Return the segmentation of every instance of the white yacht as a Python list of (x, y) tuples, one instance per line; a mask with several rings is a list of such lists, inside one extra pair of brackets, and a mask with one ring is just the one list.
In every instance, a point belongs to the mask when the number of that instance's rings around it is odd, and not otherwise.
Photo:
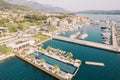
[(70, 36), (70, 38), (74, 39), (75, 38), (79, 36), (80, 34), (80, 32), (76, 32), (76, 33)]
[(101, 36), (111, 36), (111, 33), (101, 33)]
[(79, 39), (84, 39), (89, 35), (86, 33), (81, 34), (78, 38)]

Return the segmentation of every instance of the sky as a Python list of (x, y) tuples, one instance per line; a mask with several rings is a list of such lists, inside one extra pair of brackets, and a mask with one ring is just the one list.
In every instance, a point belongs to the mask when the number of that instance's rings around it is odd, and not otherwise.
[(120, 0), (31, 0), (34, 1), (44, 4), (49, 4), (55, 6), (61, 7), (68, 10), (72, 11), (76, 11), (91, 10), (120, 10)]

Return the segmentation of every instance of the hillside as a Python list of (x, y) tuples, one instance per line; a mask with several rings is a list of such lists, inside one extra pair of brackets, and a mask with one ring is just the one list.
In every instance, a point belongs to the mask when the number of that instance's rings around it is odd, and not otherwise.
[(120, 14), (120, 10), (105, 10), (107, 11), (103, 10), (86, 10), (88, 11), (83, 11), (75, 12), (75, 14)]
[(16, 5), (13, 5), (8, 3), (3, 0), (0, 0), (0, 10), (7, 10), (5, 9), (12, 10), (16, 10), (29, 11), (34, 10), (28, 7)]
[(25, 0), (4, 0), (7, 2), (11, 4), (20, 5), (26, 6), (39, 11), (42, 12), (47, 12), (60, 13), (67, 13), (70, 12), (64, 9), (59, 7), (55, 7), (51, 5), (47, 5), (38, 3), (33, 1)]

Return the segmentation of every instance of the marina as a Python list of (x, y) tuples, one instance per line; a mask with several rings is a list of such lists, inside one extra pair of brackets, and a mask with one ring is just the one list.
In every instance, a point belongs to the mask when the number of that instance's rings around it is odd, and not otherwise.
[[(101, 62), (105, 64), (105, 67), (90, 66), (86, 65), (83, 62), (82, 64), (79, 71), (78, 72), (73, 80), (77, 80), (75, 79), (79, 78), (87, 80), (89, 78), (93, 80), (97, 80), (95, 79), (98, 78), (103, 80), (105, 79), (111, 79), (109, 80), (115, 79), (115, 74), (114, 73), (110, 73), (112, 68), (112, 72), (116, 71), (114, 72), (119, 75), (119, 71), (117, 71), (114, 67), (115, 67), (119, 70), (119, 67), (115, 65), (119, 65), (120, 67), (120, 64), (117, 64), (120, 62), (117, 60), (120, 60), (119, 58), (120, 58), (119, 54), (116, 54), (116, 53), (103, 50), (89, 47), (78, 45), (70, 43), (68, 43), (61, 41), (55, 40), (51, 40), (49, 41), (45, 43), (44, 42), (44, 47), (45, 49), (48, 45), (53, 47), (55, 48), (59, 48), (63, 50), (70, 51), (72, 51), (72, 53), (78, 53), (73, 55), (75, 56), (73, 57), (80, 59), (81, 59), (82, 62), (88, 61), (95, 62)], [(104, 74), (105, 75), (112, 75), (111, 74), (114, 76), (108, 77), (105, 78)], [(87, 78), (83, 75), (87, 75), (88, 78)], [(88, 72), (90, 73), (92, 74), (88, 74)], [(118, 78), (118, 77), (116, 78), (117, 80)], [(96, 78), (95, 77), (93, 76), (96, 76)], [(75, 50), (76, 49), (78, 50)]]
[[(116, 37), (114, 32), (114, 30), (110, 36), (112, 36), (112, 45), (107, 45), (99, 43), (88, 41), (80, 40), (73, 38), (69, 39), (71, 38), (60, 36), (52, 35), (52, 38), (49, 39), (44, 42), (44, 41), (38, 44), (39, 46), (41, 43), (45, 43), (44, 44), (43, 48), (45, 49), (47, 46), (51, 46), (55, 48), (59, 48), (67, 52), (73, 52), (74, 55), (73, 58), (78, 59), (79, 59), (84, 62), (86, 62), (87, 65), (86, 65), (82, 63), (82, 66), (80, 66), (80, 70), (78, 69), (79, 65), (77, 66), (76, 64), (74, 65), (70, 63), (65, 61), (60, 58), (58, 58), (58, 56), (56, 61), (56, 57), (48, 55), (49, 54), (47, 53), (42, 52), (41, 51), (42, 55), (39, 56), (35, 59), (45, 59), (47, 64), (46, 65), (51, 67), (53, 65), (58, 64), (61, 70), (64, 74), (62, 76), (66, 73), (63, 72), (66, 72), (72, 74), (73, 74), (72, 79), (73, 80), (81, 79), (86, 80), (90, 79), (95, 80), (99, 79), (98, 78), (102, 80), (106, 79), (109, 80), (119, 79), (119, 77), (116, 77), (116, 75), (112, 73), (117, 73), (115, 74), (119, 75), (119, 72), (115, 69), (119, 70), (119, 67), (120, 65), (118, 64), (120, 60), (119, 59), (119, 54), (115, 54), (120, 52), (119, 49), (119, 48), (114, 41), (116, 42)], [(39, 74), (39, 70), (41, 74), (33, 77), (32, 79), (30, 76), (31, 75), (26, 75), (29, 78), (26, 78), (22, 75), (25, 80), (31, 79), (36, 80), (44, 79), (42, 75), (47, 76), (45, 79), (48, 80), (58, 80), (56, 79), (64, 80), (62, 77), (55, 74), (50, 71), (45, 71), (45, 69), (47, 68), (42, 68), (39, 66), (38, 65), (39, 60), (33, 61), (34, 62), (29, 61), (29, 59), (22, 57), (24, 56), (15, 55), (24, 61), (26, 61), (22, 63), (24, 63), (26, 64), (26, 62), (30, 64), (36, 67)], [(4, 76), (8, 76), (6, 75), (5, 74), (2, 78), (4, 80), (6, 80)], [(97, 25), (99, 24), (99, 20), (98, 22), (95, 22), (95, 25)], [(66, 35), (65, 34), (68, 32), (64, 31), (62, 34)], [(19, 71), (17, 72), (17, 71), (13, 74), (17, 75), (16, 72), (19, 74)], [(68, 54), (61, 53), (63, 54), (66, 56)], [(9, 78), (7, 79), (12, 79), (10, 75)], [(4, 63), (1, 63), (0, 65), (4, 65)], [(96, 67), (98, 66), (105, 66), (103, 67)], [(27, 65), (23, 66), (26, 68), (28, 64)], [(105, 30), (105, 32), (110, 32), (106, 30)], [(23, 72), (20, 72), (21, 73), (25, 75)], [(109, 39), (111, 37), (106, 37)], [(89, 65), (94, 65), (92, 66), (87, 66)], [(107, 75), (110, 77), (105, 77)], [(96, 40), (97, 42), (97, 37), (96, 36)], [(113, 75), (114, 76), (109, 76), (109, 75)], [(67, 67), (63, 67), (63, 65), (65, 66)], [(88, 72), (90, 73), (92, 74), (88, 74)], [(1, 76), (2, 74), (3, 73), (0, 73)], [(68, 31), (72, 31), (72, 28), (71, 30)], [(34, 74), (29, 73), (32, 75)], [(11, 76), (14, 78), (16, 77)], [(90, 34), (88, 33), (87, 33), (88, 35)], [(100, 33), (99, 36), (101, 36)], [(105, 37), (104, 37), (105, 39), (107, 38)], [(100, 38), (98, 39), (99, 41), (100, 39)], [(12, 60), (11, 58), (10, 62)], [(116, 67), (116, 69), (113, 68)], [(1, 71), (4, 72), (4, 70)], [(96, 71), (100, 70), (99, 71), (99, 72)], [(84, 76), (87, 75), (87, 77)], [(104, 36), (106, 35), (105, 33)], [(11, 66), (13, 65), (8, 65)], [(91, 36), (90, 38), (92, 38)], [(47, 55), (45, 55), (46, 53)], [(12, 64), (11, 62), (10, 64)], [(49, 68), (48, 70), (50, 70)], [(111, 70), (112, 68), (112, 72)], [(7, 74), (9, 75), (11, 74)], [(50, 75), (48, 75), (49, 73)], [(16, 78), (15, 80), (17, 80)], [(37, 77), (38, 76), (40, 77)], [(55, 77), (52, 77), (53, 76)], [(1, 80), (1, 77), (0, 78)], [(36, 77), (38, 78), (35, 78)]]
[(120, 80), (120, 1), (118, 0), (78, 0), (0, 0), (0, 80)]

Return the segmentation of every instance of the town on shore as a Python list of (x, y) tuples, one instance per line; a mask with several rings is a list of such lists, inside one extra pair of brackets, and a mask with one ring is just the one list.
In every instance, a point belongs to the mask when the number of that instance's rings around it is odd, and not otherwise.
[[(0, 11), (0, 57), (0, 61), (2, 61), (8, 59), (8, 58), (16, 56), (21, 59), (25, 61), (51, 75), (61, 80), (71, 80), (75, 75), (79, 69), (81, 65), (81, 60), (75, 59), (72, 57), (74, 56), (71, 52), (67, 52), (62, 50), (53, 48), (49, 46), (45, 49), (42, 47), (45, 42), (52, 39), (56, 39), (69, 42), (80, 44), (87, 46), (97, 47), (98, 48), (112, 51), (116, 52), (120, 52), (119, 43), (120, 45), (120, 31), (119, 33), (120, 26), (116, 25), (117, 22), (120, 22), (120, 18), (117, 18), (119, 19), (115, 21), (108, 19), (110, 18), (103, 20), (96, 19), (92, 19), (86, 16), (79, 16), (71, 14), (67, 14), (49, 13), (42, 13), (30, 11), (30, 12), (21, 11), (19, 10), (15, 12), (16, 11), (10, 11), (4, 10), (6, 11)], [(86, 43), (84, 39), (90, 34), (84, 33), (86, 32), (82, 33), (78, 32), (73, 34), (68, 38), (61, 36), (61, 34), (65, 34), (68, 32), (73, 32), (78, 30), (85, 25), (91, 25), (89, 24), (98, 25), (103, 22), (108, 26), (102, 27), (101, 28), (102, 32), (101, 35), (104, 41), (102, 42), (105, 44), (100, 43), (100, 44), (96, 43), (92, 43), (89, 41), (87, 42)], [(59, 63), (60, 63), (67, 66), (71, 69), (70, 71), (66, 69), (64, 70), (60, 65), (59, 67)], [(101, 64), (96, 63), (86, 62), (86, 64), (101, 66), (105, 65), (100, 63)], [(55, 62), (54, 64), (50, 63), (48, 59), (49, 59)], [(112, 37), (112, 44), (110, 44), (110, 37)]]

